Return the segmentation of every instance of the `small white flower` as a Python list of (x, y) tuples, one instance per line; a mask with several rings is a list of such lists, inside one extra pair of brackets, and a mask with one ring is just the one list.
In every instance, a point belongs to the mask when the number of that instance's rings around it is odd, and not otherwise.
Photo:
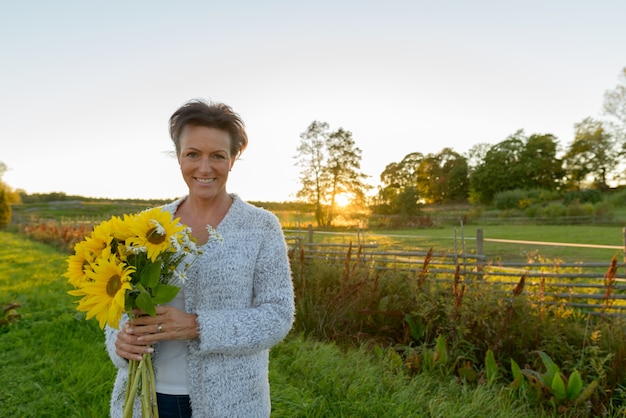
[(178, 280), (183, 284), (184, 284), (187, 278), (186, 273), (183, 271), (175, 270), (174, 273), (174, 277)]
[(157, 233), (161, 235), (165, 235), (166, 233), (166, 231), (164, 227), (156, 220), (152, 219), (151, 222), (151, 223), (155, 228)]
[(179, 238), (175, 236), (171, 236), (170, 239), (170, 243), (175, 252), (177, 252), (181, 251), (181, 245), (178, 239)]
[(131, 252), (136, 255), (142, 253), (147, 253), (147, 247), (143, 246), (133, 246), (135, 247), (131, 247)]

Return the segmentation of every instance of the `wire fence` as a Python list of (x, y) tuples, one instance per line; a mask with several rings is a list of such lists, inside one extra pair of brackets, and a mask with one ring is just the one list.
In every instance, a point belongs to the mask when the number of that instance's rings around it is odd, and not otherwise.
[[(504, 298), (510, 297), (514, 288), (522, 285), (526, 294), (545, 304), (558, 304), (587, 311), (593, 314), (609, 314), (626, 315), (626, 260), (615, 257), (608, 262), (545, 262), (491, 261), (482, 251), (483, 245), (478, 242), (476, 253), (465, 253), (464, 237), (455, 240), (453, 251), (446, 250), (414, 251), (381, 249), (377, 244), (368, 242), (358, 234), (352, 234), (350, 243), (315, 243), (314, 234), (344, 234), (309, 230), (285, 230), (287, 241), (291, 251), (300, 251), (305, 260), (314, 260), (330, 263), (345, 263), (348, 258), (380, 271), (403, 271), (416, 277), (427, 272), (430, 278), (443, 282), (452, 282), (457, 273), (467, 285), (488, 285)], [(502, 240), (484, 238), (479, 231), (476, 239), (480, 242), (487, 241), (557, 246), (602, 247), (624, 251), (624, 247), (532, 241)]]

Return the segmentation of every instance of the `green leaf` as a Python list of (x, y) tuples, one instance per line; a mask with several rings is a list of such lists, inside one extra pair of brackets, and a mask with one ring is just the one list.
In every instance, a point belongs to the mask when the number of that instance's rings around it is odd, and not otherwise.
[(567, 399), (573, 400), (579, 396), (582, 391), (583, 383), (580, 375), (576, 369), (571, 374), (568, 380), (567, 385)]
[(598, 386), (598, 382), (599, 381), (595, 380), (588, 385), (576, 399), (574, 403), (576, 404), (574, 405), (580, 405), (586, 401), (593, 393), (597, 387)]
[(424, 327), (420, 318), (407, 313), (404, 318), (408, 325), (409, 325), (410, 331), (412, 338), (416, 341), (421, 341), (424, 336)]
[(137, 308), (138, 307), (148, 314), (152, 316), (156, 316), (155, 305), (150, 295), (146, 292), (142, 292), (137, 296), (136, 301)]
[(137, 292), (129, 290), (127, 290), (125, 295), (124, 306), (124, 311), (128, 313), (132, 311), (136, 304), (135, 303)]
[(440, 334), (437, 339), (436, 344), (436, 349), (435, 356), (434, 360), (435, 364), (439, 364), (443, 365), (447, 364), (448, 360), (448, 355), (447, 344), (445, 338)]
[(494, 382), (497, 376), (498, 368), (494, 355), (493, 351), (490, 349), (488, 349), (485, 359), (485, 365), (488, 384), (492, 384)]
[(163, 304), (168, 303), (174, 299), (180, 290), (180, 287), (162, 284), (159, 285), (154, 288), (155, 294), (152, 300), (154, 304)]
[(543, 376), (545, 382), (551, 382), (555, 379), (553, 378), (560, 373), (560, 369), (545, 352), (541, 351), (536, 351), (539, 355), (546, 368), (546, 371)]
[(566, 391), (565, 384), (560, 374), (561, 373), (556, 373), (552, 381), (551, 386), (551, 390), (557, 399), (562, 400), (566, 398)]
[(525, 380), (523, 375), (519, 366), (515, 361), (516, 360), (511, 359), (511, 369), (513, 377), (513, 381), (511, 382), (510, 387), (513, 389), (517, 389), (522, 386)]
[(161, 269), (161, 261), (157, 262), (150, 262), (142, 269), (141, 274), (141, 283), (147, 288), (153, 288), (157, 286), (159, 282), (159, 280)]
[(549, 389), (543, 379), (542, 375), (534, 370), (526, 369), (522, 369), (521, 372), (528, 382), (530, 386), (536, 389), (540, 394), (545, 389)]

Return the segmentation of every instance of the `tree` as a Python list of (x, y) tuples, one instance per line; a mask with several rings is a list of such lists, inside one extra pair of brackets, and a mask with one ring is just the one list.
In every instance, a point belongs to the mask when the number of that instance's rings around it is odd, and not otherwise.
[(607, 177), (619, 160), (619, 154), (616, 150), (616, 142), (611, 134), (606, 131), (601, 121), (588, 117), (575, 125), (575, 138), (569, 146), (564, 158), (569, 180), (572, 186), (579, 189), (588, 182), (593, 187), (603, 189), (608, 188)]
[(300, 136), (301, 140), (297, 150), (297, 165), (301, 168), (300, 177), (301, 189), (297, 192), (297, 197), (315, 205), (316, 222), (321, 226), (330, 227), (336, 215), (336, 199), (339, 194), (347, 193), (355, 200), (364, 201), (367, 186), (363, 180), (367, 177), (360, 171), (361, 155), (362, 151), (357, 147), (352, 137), (352, 133), (341, 128), (334, 132), (329, 132), (329, 125), (325, 122), (314, 121), (309, 126)]
[[(614, 89), (605, 91), (603, 107), (604, 114), (608, 116), (607, 126), (616, 142), (616, 150), (622, 158), (626, 153), (626, 67), (624, 67), (620, 76), (620, 83)], [(626, 165), (621, 157), (619, 163), (615, 170), (622, 176), (626, 176)]]
[(328, 181), (327, 199), (329, 200), (327, 220), (329, 227), (335, 215), (337, 196), (341, 194), (347, 194), (351, 196), (352, 200), (365, 204), (365, 190), (370, 187), (365, 183), (366, 175), (361, 172), (360, 165), (362, 157), (362, 151), (356, 145), (352, 137), (352, 133), (341, 128), (327, 136), (327, 149), (328, 155), (326, 168)]
[(522, 156), (522, 161), (525, 166), (524, 170), (529, 183), (530, 188), (538, 188), (551, 191), (559, 189), (565, 176), (565, 171), (563, 168), (563, 162), (557, 157), (558, 145), (556, 137), (551, 134), (534, 134), (526, 139), (525, 147)]
[(521, 162), (524, 149), (524, 142), (520, 137), (523, 132), (519, 131), (505, 140), (491, 147), (487, 152), (482, 162), (475, 167), (470, 176), (470, 196), (471, 200), (478, 203), (489, 204), (491, 203), (495, 194), (501, 191), (510, 190), (517, 188), (524, 188), (525, 184), (523, 169)]
[(325, 190), (327, 182), (325, 168), (325, 148), (328, 137), (329, 126), (326, 122), (313, 121), (309, 126), (306, 131), (300, 134), (301, 141), (297, 149), (298, 153), (296, 157), (298, 160), (297, 165), (301, 168), (300, 176), (301, 188), (297, 193), (297, 197), (314, 204), (316, 221), (320, 225), (326, 224), (323, 207)]
[(467, 159), (454, 151), (450, 148), (445, 148), (437, 154), (430, 154), (423, 158), (418, 168), (417, 175), (417, 183), (420, 196), (428, 203), (445, 203), (466, 200), (468, 191), (468, 170)]
[(392, 163), (388, 164), (380, 176), (380, 183), (375, 211), (380, 214), (392, 214), (415, 215), (419, 214), (417, 177), (417, 173), (424, 156), (418, 152), (408, 153), (399, 163)]
[[(555, 190), (559, 188), (564, 174), (562, 163), (556, 156), (558, 145), (555, 137), (550, 134), (540, 135), (536, 133), (527, 138), (522, 129), (505, 140), (489, 148), (480, 162), (474, 160), (475, 165), (470, 174), (470, 201), (487, 204), (491, 203), (496, 193), (516, 189), (542, 189)], [(484, 148), (476, 150), (479, 152)]]
[(620, 82), (614, 89), (605, 91), (604, 98), (603, 109), (605, 114), (611, 118), (610, 123), (614, 130), (614, 136), (622, 143), (622, 148), (626, 139), (626, 67), (624, 67), (620, 76)]

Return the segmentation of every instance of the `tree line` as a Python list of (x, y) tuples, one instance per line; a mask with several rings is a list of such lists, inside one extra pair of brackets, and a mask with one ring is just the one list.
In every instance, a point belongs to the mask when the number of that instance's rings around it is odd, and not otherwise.
[(465, 154), (460, 154), (447, 147), (437, 153), (425, 154), (418, 151), (407, 154), (401, 161), (389, 163), (380, 175), (379, 184), (373, 196), (367, 197), (373, 187), (366, 182), (367, 176), (360, 169), (362, 152), (356, 144), (351, 132), (342, 128), (332, 131), (326, 122), (313, 121), (301, 135), (295, 158), (300, 169), (300, 189), (296, 196), (315, 207), (316, 222), (321, 226), (330, 226), (337, 213), (339, 196), (348, 196), (355, 206), (367, 205), (374, 214), (418, 215), (420, 203), (435, 204), (465, 202), (490, 205), (498, 193), (519, 189), (530, 190), (539, 189), (554, 192), (589, 189), (604, 190), (613, 185), (621, 185), (626, 177), (625, 165), (622, 160), (626, 153), (626, 66), (620, 74), (618, 86), (604, 93), (603, 119), (588, 117), (575, 124), (574, 139), (562, 151), (557, 138), (553, 134), (537, 133), (527, 134), (521, 129), (496, 144), (477, 143)]

